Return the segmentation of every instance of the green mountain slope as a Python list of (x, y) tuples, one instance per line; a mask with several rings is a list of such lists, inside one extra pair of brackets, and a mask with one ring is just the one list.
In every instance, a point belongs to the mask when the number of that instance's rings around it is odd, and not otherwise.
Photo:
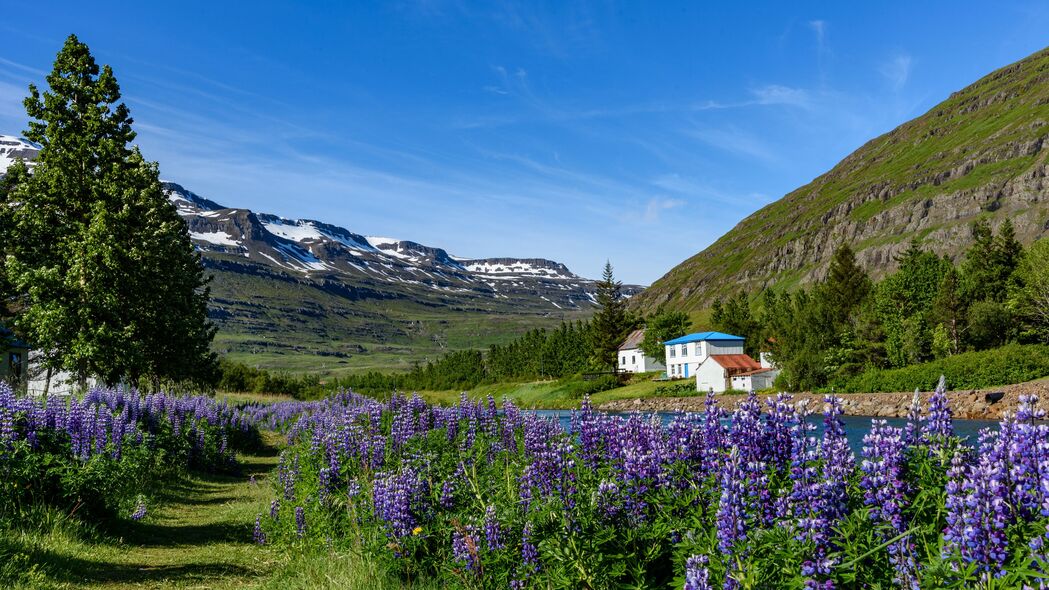
[(650, 310), (664, 304), (681, 310), (704, 309), (715, 297), (746, 289), (759, 289), (774, 284), (787, 288), (820, 279), (836, 246), (848, 241), (858, 253), (858, 260), (876, 277), (894, 269), (895, 257), (915, 237), (936, 252), (958, 258), (970, 243), (969, 224), (982, 215), (995, 227), (1007, 218), (1013, 220), (1019, 239), (1026, 244), (1049, 232), (1049, 184), (1046, 180), (1049, 125), (1049, 52), (1048, 48), (993, 73), (948, 98), (927, 113), (865, 144), (823, 175), (746, 218), (709, 247), (674, 268), (631, 302), (637, 309)]

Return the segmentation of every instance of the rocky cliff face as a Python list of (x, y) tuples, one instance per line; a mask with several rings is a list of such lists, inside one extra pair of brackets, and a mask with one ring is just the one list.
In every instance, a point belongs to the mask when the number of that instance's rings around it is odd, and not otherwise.
[(958, 92), (923, 115), (862, 146), (827, 173), (751, 215), (708, 248), (673, 269), (633, 302), (641, 309), (652, 309), (663, 303), (684, 309), (703, 309), (714, 297), (745, 289), (756, 290), (775, 284), (789, 288), (822, 278), (835, 247), (846, 242), (853, 246), (861, 263), (877, 278), (895, 269), (895, 256), (918, 238), (928, 249), (959, 259), (971, 242), (970, 222), (982, 217), (995, 226), (1010, 218), (1020, 240), (1027, 243), (1049, 234), (1049, 141), (1049, 50), (1044, 50), (996, 72)]

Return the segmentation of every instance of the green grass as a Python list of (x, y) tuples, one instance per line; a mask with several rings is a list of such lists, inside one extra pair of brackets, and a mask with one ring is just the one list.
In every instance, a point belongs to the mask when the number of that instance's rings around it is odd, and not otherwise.
[[(482, 399), (491, 394), (497, 401), (507, 398), (521, 407), (540, 409), (573, 409), (579, 406), (582, 399), (574, 394), (575, 388), (581, 382), (579, 378), (516, 383), (503, 383), (479, 386), (466, 392), (471, 399)], [(652, 397), (660, 386), (665, 386), (668, 382), (652, 381), (654, 374), (638, 375), (625, 386), (591, 395), (590, 399), (593, 404), (598, 404), (613, 400)], [(445, 391), (419, 391), (419, 395), (430, 402), (446, 405), (457, 403), (462, 392), (453, 390)], [(681, 383), (688, 380), (678, 380), (670, 383)]]
[(189, 589), (273, 589), (342, 588), (365, 589), (402, 588), (401, 582), (368, 561), (351, 554), (304, 552), (294, 548), (259, 547), (252, 542), (252, 528), (256, 514), (266, 512), (273, 493), (269, 479), (275, 470), (279, 436), (267, 432), (267, 448), (255, 455), (242, 455), (243, 475), (194, 475), (165, 491), (163, 505), (152, 508), (143, 522), (120, 521), (92, 527), (53, 510), (38, 510), (17, 525), (0, 528), (0, 587), (22, 589), (69, 589), (114, 590), (160, 588)]

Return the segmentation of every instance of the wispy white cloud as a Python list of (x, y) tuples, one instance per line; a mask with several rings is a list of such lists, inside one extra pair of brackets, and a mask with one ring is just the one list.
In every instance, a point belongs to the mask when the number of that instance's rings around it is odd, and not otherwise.
[(888, 61), (881, 64), (878, 68), (879, 73), (886, 79), (893, 91), (898, 92), (903, 89), (908, 81), (913, 64), (913, 60), (911, 56), (907, 54), (898, 54)]
[(810, 106), (810, 96), (808, 91), (804, 89), (775, 84), (769, 84), (752, 90), (752, 94), (756, 97), (752, 104), (765, 105), (786, 105), (806, 108)]
[(685, 135), (692, 137), (718, 149), (751, 159), (760, 161), (766, 164), (779, 164), (783, 158), (762, 138), (735, 126), (727, 126), (719, 128), (707, 128), (697, 127), (684, 131)]
[(662, 212), (684, 206), (687, 202), (681, 199), (671, 198), (655, 197), (648, 200), (645, 206), (641, 219), (646, 223), (654, 223), (658, 221)]
[(826, 20), (816, 19), (808, 22), (807, 24), (814, 34), (816, 39), (818, 48), (821, 50), (825, 47), (825, 39), (827, 24)]

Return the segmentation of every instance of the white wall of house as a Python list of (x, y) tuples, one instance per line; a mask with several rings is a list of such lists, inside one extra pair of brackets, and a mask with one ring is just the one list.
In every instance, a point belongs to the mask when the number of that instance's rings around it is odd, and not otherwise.
[(700, 367), (710, 355), (729, 354), (744, 354), (743, 341), (728, 341), (707, 340), (683, 344), (665, 345), (666, 353), (668, 378), (689, 378), (695, 376)]
[(620, 370), (633, 373), (639, 373), (664, 370), (666, 367), (651, 356), (646, 356), (642, 349), (633, 349), (619, 350), (619, 366)]
[[(29, 380), (27, 386), (27, 394), (39, 396), (43, 395), (46, 387), (48, 396), (68, 396), (77, 391), (76, 379), (71, 373), (64, 371), (53, 371), (50, 380), (50, 386), (47, 385), (47, 371), (40, 365), (40, 361), (34, 350), (29, 353)], [(95, 379), (89, 378), (87, 384), (88, 388), (94, 387), (98, 384)]]
[(779, 370), (771, 370), (749, 375), (739, 375), (731, 377), (731, 384), (733, 389), (745, 391), (759, 391), (773, 387), (774, 382), (779, 373)]
[(695, 373), (697, 391), (704, 392), (713, 391), (716, 393), (724, 392), (727, 387), (725, 370), (720, 364), (713, 360), (708, 358), (698, 368)]

